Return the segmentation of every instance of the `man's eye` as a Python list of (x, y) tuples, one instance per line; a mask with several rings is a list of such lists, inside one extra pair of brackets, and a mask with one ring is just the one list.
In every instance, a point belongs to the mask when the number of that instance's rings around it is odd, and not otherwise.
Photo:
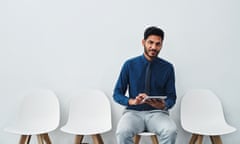
[(151, 41), (147, 42), (150, 44), (153, 44), (153, 42)]

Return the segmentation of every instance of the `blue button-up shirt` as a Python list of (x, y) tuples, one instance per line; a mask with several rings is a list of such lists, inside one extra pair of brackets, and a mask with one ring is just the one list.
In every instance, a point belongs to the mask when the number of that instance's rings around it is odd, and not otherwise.
[[(133, 105), (129, 105), (128, 102), (129, 99), (132, 98), (134, 99), (139, 93), (147, 93), (143, 90), (145, 90), (145, 82), (146, 68), (149, 62), (145, 57), (146, 56), (142, 55), (137, 57), (133, 58), (130, 59), (125, 62), (122, 68), (116, 84), (114, 90), (113, 97), (116, 102), (127, 107), (127, 109), (138, 110), (138, 111), (147, 110), (155, 110), (157, 109), (147, 104)], [(166, 61), (158, 57), (151, 62), (151, 74), (150, 87), (150, 91), (148, 95), (155, 96), (153, 95), (160, 96), (167, 96), (167, 99), (165, 100), (166, 106), (167, 109), (171, 108), (175, 103), (176, 101), (175, 78), (174, 70), (173, 65)], [(127, 90), (128, 90), (128, 96), (125, 95)]]

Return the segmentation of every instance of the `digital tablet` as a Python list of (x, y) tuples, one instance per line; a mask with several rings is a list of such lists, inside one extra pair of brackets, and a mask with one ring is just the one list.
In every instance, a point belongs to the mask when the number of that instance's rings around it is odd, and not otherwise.
[(144, 98), (143, 101), (143, 102), (148, 100), (155, 99), (162, 100), (167, 98), (167, 96), (148, 96)]

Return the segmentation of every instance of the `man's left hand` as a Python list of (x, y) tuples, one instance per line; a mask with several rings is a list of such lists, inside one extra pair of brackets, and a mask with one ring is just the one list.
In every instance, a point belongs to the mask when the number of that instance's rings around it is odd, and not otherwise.
[(162, 98), (161, 100), (157, 99), (151, 99), (147, 100), (144, 102), (152, 106), (153, 107), (163, 110), (165, 107), (165, 102)]

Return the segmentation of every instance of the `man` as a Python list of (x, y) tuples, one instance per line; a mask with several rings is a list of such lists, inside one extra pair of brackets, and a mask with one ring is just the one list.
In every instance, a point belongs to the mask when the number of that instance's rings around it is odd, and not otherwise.
[[(148, 27), (144, 33), (144, 39), (142, 40), (142, 44), (144, 48), (144, 54), (130, 59), (125, 62), (122, 68), (114, 90), (113, 97), (116, 102), (127, 107), (123, 114), (118, 124), (116, 135), (118, 144), (133, 144), (133, 138), (137, 133), (145, 131), (155, 132), (157, 134), (158, 140), (162, 144), (174, 144), (176, 139), (177, 133), (177, 128), (173, 120), (169, 116), (168, 110), (173, 107), (176, 101), (175, 78), (174, 70), (173, 65), (166, 61), (158, 57), (158, 55), (163, 45), (164, 36), (164, 32), (160, 28), (156, 27)], [(165, 100), (154, 99), (143, 102), (143, 99), (148, 96), (168, 96)], [(129, 96), (125, 96), (127, 89), (129, 93)]]

